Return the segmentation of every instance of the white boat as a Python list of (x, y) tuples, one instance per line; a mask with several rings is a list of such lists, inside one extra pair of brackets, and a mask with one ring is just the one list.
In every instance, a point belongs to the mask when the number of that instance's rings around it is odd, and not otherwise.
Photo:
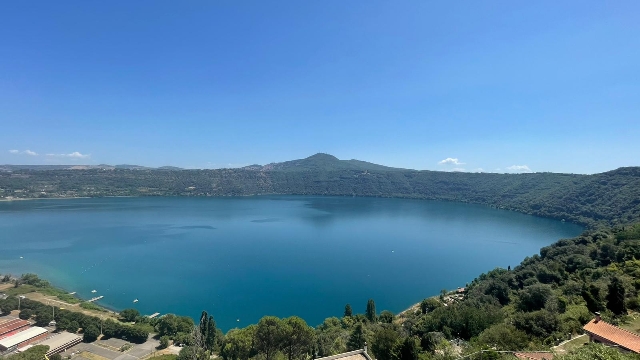
[(133, 302), (133, 303), (137, 303), (139, 300), (138, 299), (134, 299)]
[(91, 293), (95, 293), (98, 291), (96, 290), (92, 290)]

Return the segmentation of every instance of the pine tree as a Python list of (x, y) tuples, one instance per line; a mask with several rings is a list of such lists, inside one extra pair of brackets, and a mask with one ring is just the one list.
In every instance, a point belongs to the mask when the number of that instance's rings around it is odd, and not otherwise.
[(367, 304), (366, 313), (366, 317), (369, 321), (374, 322), (376, 321), (376, 312), (375, 303), (373, 299), (369, 299)]

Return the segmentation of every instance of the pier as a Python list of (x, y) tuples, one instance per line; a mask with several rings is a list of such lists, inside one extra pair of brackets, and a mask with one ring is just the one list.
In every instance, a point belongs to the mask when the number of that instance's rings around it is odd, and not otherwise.
[(88, 302), (94, 302), (103, 298), (105, 296), (97, 296), (99, 297), (95, 297), (89, 300), (86, 301)]

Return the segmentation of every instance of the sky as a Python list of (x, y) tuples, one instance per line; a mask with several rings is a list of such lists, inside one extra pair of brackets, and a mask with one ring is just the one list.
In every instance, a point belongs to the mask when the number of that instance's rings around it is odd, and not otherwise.
[(322, 151), (343, 159), (358, 159), (395, 167), (448, 171), (597, 173), (640, 163), (640, 1), (379, 1), (375, 0), (273, 1), (5, 1), (0, 6), (0, 164), (129, 164), (199, 168), (235, 167), (303, 158)]

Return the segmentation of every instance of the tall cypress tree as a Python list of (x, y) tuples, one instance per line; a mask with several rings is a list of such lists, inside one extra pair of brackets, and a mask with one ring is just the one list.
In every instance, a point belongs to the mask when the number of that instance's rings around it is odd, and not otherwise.
[(625, 295), (625, 289), (622, 283), (619, 278), (614, 276), (608, 286), (608, 293), (606, 297), (607, 303), (607, 308), (617, 315), (625, 314), (627, 313), (626, 306), (624, 301)]
[(344, 312), (344, 317), (351, 317), (352, 315), (352, 308), (350, 304), (346, 304)]
[(203, 340), (204, 350), (213, 351), (215, 345), (216, 331), (216, 324), (213, 318), (213, 316), (209, 316), (207, 312), (203, 311), (201, 315), (199, 326), (199, 330)]
[(369, 299), (367, 304), (366, 313), (366, 317), (369, 321), (374, 322), (376, 321), (376, 312), (375, 303), (373, 299)]

